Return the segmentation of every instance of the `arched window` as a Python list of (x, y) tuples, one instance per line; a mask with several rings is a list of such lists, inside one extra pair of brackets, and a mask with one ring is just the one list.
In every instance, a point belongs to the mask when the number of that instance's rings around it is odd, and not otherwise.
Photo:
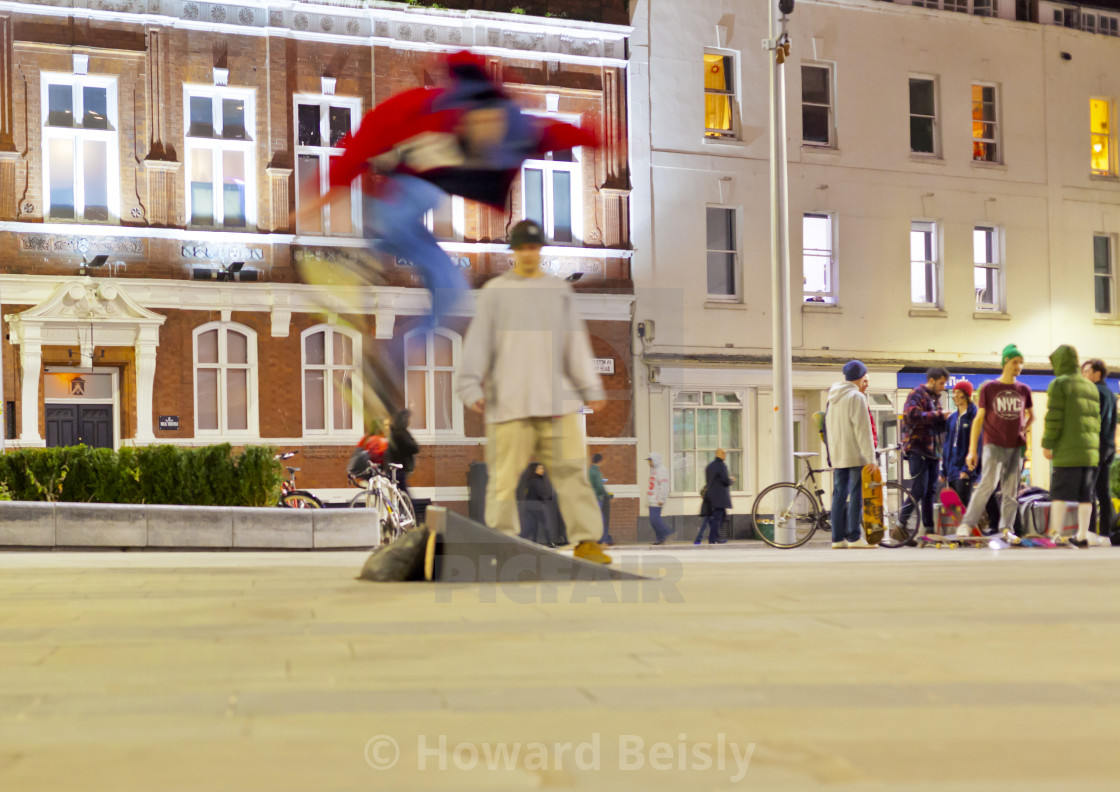
[(438, 329), (431, 332), (416, 330), (405, 335), (406, 389), (406, 403), (411, 413), (411, 427), (415, 432), (429, 434), (461, 434), (463, 422), (462, 404), (454, 396), (453, 382), (461, 351), (461, 337), (453, 331)]
[(213, 322), (194, 329), (195, 434), (214, 434), (237, 433), (253, 436), (259, 435), (259, 423), (257, 406), (257, 363), (256, 332), (247, 327), (227, 322)]
[(328, 434), (339, 433), (350, 435), (362, 424), (362, 408), (360, 370), (361, 351), (358, 333), (325, 325), (318, 325), (302, 332), (303, 426), (304, 434)]

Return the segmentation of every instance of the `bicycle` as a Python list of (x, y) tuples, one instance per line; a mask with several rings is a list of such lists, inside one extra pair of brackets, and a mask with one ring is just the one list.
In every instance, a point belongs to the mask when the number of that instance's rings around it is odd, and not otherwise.
[(385, 463), (382, 467), (370, 462), (364, 472), (347, 474), (352, 484), (364, 488), (352, 498), (349, 504), (350, 508), (370, 508), (377, 509), (381, 541), (383, 545), (392, 542), (417, 525), (415, 513), (410, 497), (400, 489), (396, 479), (397, 473), (403, 466), (396, 463)]
[[(789, 549), (805, 545), (818, 529), (831, 533), (830, 509), (823, 509), (822, 500), (825, 492), (816, 475), (832, 470), (828, 468), (815, 469), (808, 460), (819, 455), (814, 452), (798, 452), (793, 455), (806, 463), (807, 471), (798, 482), (781, 482), (770, 485), (756, 497), (752, 510), (752, 516), (755, 533), (766, 543), (779, 549)], [(884, 538), (880, 546), (893, 549), (904, 546), (917, 534), (917, 519), (912, 529), (902, 523), (898, 516), (909, 502), (912, 516), (919, 514), (917, 502), (910, 490), (899, 481), (885, 481), (880, 485), (883, 489), (883, 520)], [(885, 462), (889, 464), (889, 454), (901, 451), (901, 445), (895, 445), (875, 451), (876, 458), (886, 457)], [(784, 537), (779, 537), (778, 526), (785, 528)], [(887, 469), (887, 464), (881, 464), (880, 469)]]
[[(281, 482), (281, 494), (277, 505), (286, 508), (323, 508), (323, 502), (309, 491), (298, 489), (296, 485), (296, 474), (302, 468), (289, 466), (285, 468), (288, 474), (288, 479)], [(285, 461), (298, 454), (298, 450), (276, 455), (275, 460)]]

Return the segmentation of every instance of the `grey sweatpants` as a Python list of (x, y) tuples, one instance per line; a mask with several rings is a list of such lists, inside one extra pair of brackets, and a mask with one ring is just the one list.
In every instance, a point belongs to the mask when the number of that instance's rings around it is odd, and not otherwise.
[(962, 527), (975, 528), (986, 508), (986, 504), (998, 485), (1001, 492), (1000, 529), (1006, 532), (1013, 529), (1018, 506), (1017, 498), (1023, 449), (1019, 447), (1007, 448), (984, 444), (982, 456), (982, 474), (980, 482), (973, 491), (967, 512), (963, 520)]

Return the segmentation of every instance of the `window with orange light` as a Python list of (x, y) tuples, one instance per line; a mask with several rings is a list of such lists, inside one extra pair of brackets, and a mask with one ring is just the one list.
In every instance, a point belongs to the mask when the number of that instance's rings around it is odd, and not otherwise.
[(735, 138), (734, 116), (735, 112), (735, 85), (734, 81), (735, 59), (733, 55), (706, 52), (704, 56), (705, 116), (705, 136), (711, 138)]
[(973, 160), (978, 162), (1000, 163), (997, 112), (997, 86), (974, 83), (972, 87), (972, 118)]
[(1114, 175), (1112, 159), (1110, 118), (1111, 114), (1111, 102), (1106, 99), (1090, 99), (1091, 132), (1091, 172), (1096, 175)]

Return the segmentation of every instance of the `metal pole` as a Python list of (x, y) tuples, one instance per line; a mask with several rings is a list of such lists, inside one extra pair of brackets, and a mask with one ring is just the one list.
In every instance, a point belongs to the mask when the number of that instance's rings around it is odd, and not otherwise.
[[(788, 200), (785, 91), (783, 46), (788, 40), (786, 29), (788, 18), (779, 7), (783, 0), (770, 0), (770, 109), (771, 243), (772, 297), (772, 354), (774, 421), (775, 481), (795, 481), (793, 426), (792, 366), (788, 232)], [(780, 542), (793, 542), (793, 521), (775, 522), (775, 539)]]

